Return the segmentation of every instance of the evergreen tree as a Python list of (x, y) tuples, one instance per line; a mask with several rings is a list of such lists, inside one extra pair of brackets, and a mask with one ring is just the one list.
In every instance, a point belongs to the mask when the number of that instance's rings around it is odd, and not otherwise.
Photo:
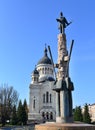
[(84, 107), (83, 118), (83, 122), (87, 123), (91, 123), (91, 120), (89, 112), (88, 105), (86, 103)]
[(24, 105), (22, 107), (22, 121), (23, 125), (26, 125), (27, 123), (27, 115)]
[(15, 104), (12, 111), (11, 124), (13, 125), (17, 125), (17, 116), (16, 107)]
[(77, 121), (81, 121), (82, 123), (83, 119), (82, 113), (81, 106), (76, 106), (75, 110), (74, 111), (74, 120)]
[(28, 116), (28, 108), (27, 103), (25, 98), (23, 105), (23, 109), (25, 114), (24, 115), (24, 124), (26, 125), (27, 124)]
[(22, 117), (23, 119), (22, 114), (22, 110), (23, 106), (22, 105), (22, 101), (20, 99), (18, 106), (17, 114), (18, 122), (19, 125), (22, 125)]
[(23, 104), (23, 106), (21, 101), (20, 99), (17, 112), (18, 122), (19, 125), (23, 125), (21, 124), (26, 125), (27, 124), (28, 116), (28, 110), (27, 112), (28, 108), (27, 110), (27, 103), (25, 99)]

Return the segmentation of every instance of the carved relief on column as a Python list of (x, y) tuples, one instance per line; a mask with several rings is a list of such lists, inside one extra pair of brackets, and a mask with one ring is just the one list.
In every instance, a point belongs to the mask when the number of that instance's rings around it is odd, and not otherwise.
[(62, 59), (63, 61), (63, 56), (66, 55), (67, 55), (67, 51), (66, 42), (66, 35), (64, 34), (59, 34), (58, 37), (58, 62), (59, 64)]
[(66, 63), (64, 61), (64, 55), (65, 57), (68, 53), (66, 45), (66, 35), (64, 34), (59, 34), (58, 37), (58, 63), (59, 65), (57, 77), (59, 79), (65, 77), (66, 69), (65, 65), (66, 67)]

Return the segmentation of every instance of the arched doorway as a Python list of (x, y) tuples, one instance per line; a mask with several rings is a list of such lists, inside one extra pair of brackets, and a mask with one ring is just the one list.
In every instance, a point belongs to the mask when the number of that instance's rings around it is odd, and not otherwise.
[(47, 111), (46, 116), (46, 120), (49, 120), (49, 113)]
[(43, 111), (42, 114), (43, 120), (45, 117), (45, 113)]
[(53, 114), (54, 113), (50, 112), (50, 120), (53, 120)]

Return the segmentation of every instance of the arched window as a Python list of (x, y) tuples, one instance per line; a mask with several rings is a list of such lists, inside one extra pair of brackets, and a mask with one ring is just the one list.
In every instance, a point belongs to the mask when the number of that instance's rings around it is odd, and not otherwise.
[(47, 74), (47, 68), (45, 68), (45, 74)]
[(44, 74), (44, 68), (42, 68), (42, 74)]
[(52, 95), (50, 93), (50, 103), (52, 103)]
[(49, 92), (46, 92), (46, 103), (50, 102), (49, 101)]
[(47, 70), (47, 74), (49, 74), (49, 67)]
[(43, 103), (45, 103), (45, 94), (43, 94)]
[(33, 101), (33, 107), (35, 110), (35, 98)]

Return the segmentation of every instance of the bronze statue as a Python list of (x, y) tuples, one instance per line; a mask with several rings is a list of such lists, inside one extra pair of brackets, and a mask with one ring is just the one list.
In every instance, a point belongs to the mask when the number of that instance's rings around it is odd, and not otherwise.
[(64, 29), (73, 22), (68, 23), (67, 19), (64, 17), (62, 11), (60, 14), (60, 18), (55, 20), (58, 20), (56, 21), (60, 23), (59, 27), (60, 31), (60, 33), (64, 34), (62, 33), (64, 33)]

